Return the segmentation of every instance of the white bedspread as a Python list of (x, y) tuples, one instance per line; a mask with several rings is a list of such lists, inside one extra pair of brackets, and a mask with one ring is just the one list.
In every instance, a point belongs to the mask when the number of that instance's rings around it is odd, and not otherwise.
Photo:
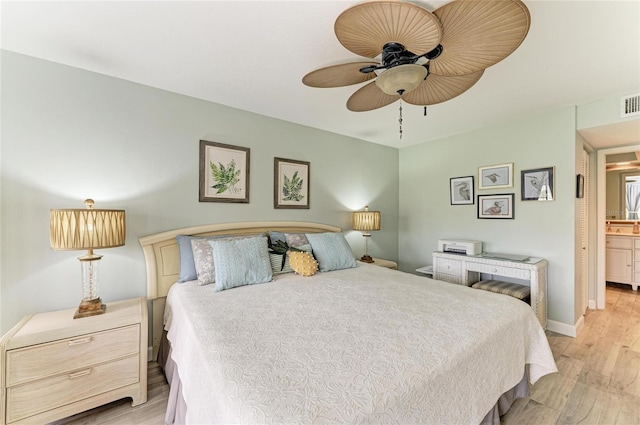
[(557, 371), (546, 337), (530, 307), (517, 299), (360, 263), (358, 268), (322, 273), (307, 278), (291, 274), (278, 276), (274, 282), (237, 288), (214, 294), (214, 285), (199, 286), (193, 282), (173, 285), (167, 299), (165, 321), (187, 404), (187, 422), (194, 424), (235, 423), (300, 424), (323, 423), (478, 424), (502, 394), (521, 380), (525, 363), (530, 364), (531, 383), (546, 374)]

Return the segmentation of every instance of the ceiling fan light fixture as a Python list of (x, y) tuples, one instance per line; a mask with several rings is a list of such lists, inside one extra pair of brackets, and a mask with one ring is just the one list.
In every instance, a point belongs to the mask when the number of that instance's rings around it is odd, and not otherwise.
[(428, 73), (427, 69), (423, 66), (415, 64), (405, 64), (390, 68), (380, 74), (375, 81), (376, 85), (385, 93), (391, 95), (396, 95), (408, 92), (416, 88), (424, 80)]

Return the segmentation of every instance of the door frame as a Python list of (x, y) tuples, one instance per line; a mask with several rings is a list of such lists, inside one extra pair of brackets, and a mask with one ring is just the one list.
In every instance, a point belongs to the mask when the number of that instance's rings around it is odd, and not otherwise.
[(596, 308), (600, 309), (604, 309), (606, 304), (606, 282), (605, 278), (606, 250), (606, 155), (626, 153), (640, 151), (640, 144), (597, 150), (597, 159), (596, 163), (597, 171), (597, 187), (596, 191), (597, 205), (596, 242), (597, 242), (596, 281)]

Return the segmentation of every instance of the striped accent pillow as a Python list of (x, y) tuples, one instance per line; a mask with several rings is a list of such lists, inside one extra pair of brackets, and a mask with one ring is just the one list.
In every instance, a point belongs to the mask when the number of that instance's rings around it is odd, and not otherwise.
[(511, 296), (523, 300), (527, 299), (530, 295), (530, 287), (524, 285), (508, 282), (496, 280), (487, 280), (483, 281), (480, 281), (472, 285), (472, 288), (486, 290), (492, 292)]
[[(289, 261), (289, 256), (287, 255), (283, 256), (283, 255), (273, 253), (269, 253), (269, 256), (273, 275), (293, 272), (293, 270), (290, 266)], [(283, 260), (284, 262), (284, 267), (283, 264)]]

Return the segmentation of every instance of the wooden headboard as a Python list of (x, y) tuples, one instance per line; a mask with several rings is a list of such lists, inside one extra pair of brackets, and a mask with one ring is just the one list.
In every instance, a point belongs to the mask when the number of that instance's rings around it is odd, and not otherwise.
[(162, 334), (165, 299), (170, 287), (178, 280), (180, 260), (178, 244), (176, 239), (177, 235), (203, 236), (214, 235), (233, 235), (254, 234), (271, 230), (290, 233), (342, 232), (339, 227), (319, 223), (288, 221), (266, 221), (262, 222), (243, 222), (211, 224), (172, 230), (143, 237), (139, 239), (145, 258), (147, 278), (147, 298), (154, 301), (152, 308), (152, 320), (153, 356), (155, 357)]

